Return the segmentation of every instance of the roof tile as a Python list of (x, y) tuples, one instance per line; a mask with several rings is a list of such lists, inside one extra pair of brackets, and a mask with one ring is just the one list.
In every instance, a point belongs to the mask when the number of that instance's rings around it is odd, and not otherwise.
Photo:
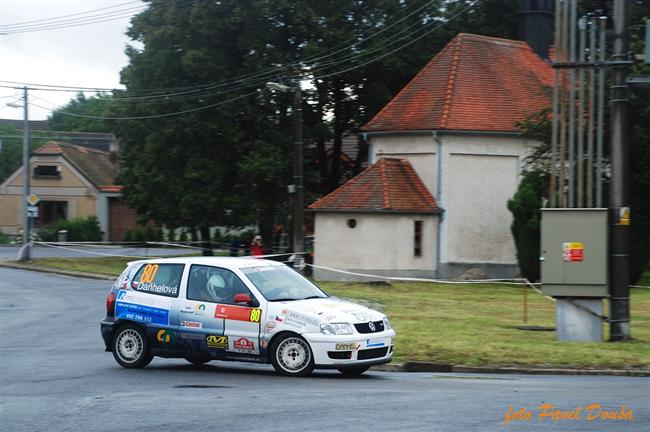
[(461, 33), (446, 46), (368, 123), (363, 127), (364, 131), (431, 130), (469, 130), (519, 132), (515, 123), (550, 105), (550, 87), (552, 83), (552, 67), (536, 55), (525, 42)]
[(437, 212), (438, 208), (434, 199), (428, 191), (408, 161), (403, 159), (382, 158), (363, 172), (329, 194), (321, 198), (308, 207), (314, 210), (338, 210), (375, 211), (379, 210), (390, 211)]

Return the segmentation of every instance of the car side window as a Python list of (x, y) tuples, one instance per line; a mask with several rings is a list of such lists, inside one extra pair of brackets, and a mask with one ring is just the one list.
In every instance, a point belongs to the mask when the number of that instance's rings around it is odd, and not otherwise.
[(229, 270), (217, 267), (201, 265), (191, 265), (187, 290), (187, 298), (192, 300), (235, 305), (234, 296), (238, 294), (248, 294), (252, 299), (252, 295), (250, 291), (235, 273)]
[(147, 263), (141, 267), (133, 278), (130, 286), (135, 290), (153, 294), (171, 297), (178, 297), (181, 278), (185, 264), (167, 264)]

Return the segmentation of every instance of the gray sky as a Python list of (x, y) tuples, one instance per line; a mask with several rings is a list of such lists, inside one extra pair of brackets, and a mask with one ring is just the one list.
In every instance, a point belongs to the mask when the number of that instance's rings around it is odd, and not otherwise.
[[(124, 34), (129, 24), (130, 16), (110, 21), (50, 30), (0, 35), (0, 80), (87, 87), (119, 87), (119, 72), (128, 62), (124, 50), (129, 40)], [(0, 0), (0, 26), (7, 26), (12, 24), (57, 17), (128, 3), (128, 5), (97, 12), (93, 14), (108, 13), (123, 10), (131, 16), (139, 11), (127, 11), (140, 6), (140, 2), (129, 3), (131, 0)], [(7, 107), (8, 102), (20, 102), (21, 90), (0, 88), (0, 118), (23, 119), (22, 109)], [(75, 93), (34, 91), (30, 93), (32, 103), (51, 108), (64, 105)], [(30, 104), (29, 118), (33, 120), (46, 119), (50, 112)], [(77, 15), (61, 19), (73, 20), (85, 17)], [(15, 94), (20, 94), (15, 97), (7, 97)]]

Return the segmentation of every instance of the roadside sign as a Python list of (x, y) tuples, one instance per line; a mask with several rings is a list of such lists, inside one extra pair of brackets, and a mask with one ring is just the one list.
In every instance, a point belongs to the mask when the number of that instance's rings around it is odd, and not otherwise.
[(33, 193), (27, 197), (27, 203), (31, 206), (36, 206), (40, 201), (40, 197), (37, 195)]
[(38, 216), (38, 206), (32, 205), (31, 205), (27, 207), (27, 216), (31, 218), (37, 218)]

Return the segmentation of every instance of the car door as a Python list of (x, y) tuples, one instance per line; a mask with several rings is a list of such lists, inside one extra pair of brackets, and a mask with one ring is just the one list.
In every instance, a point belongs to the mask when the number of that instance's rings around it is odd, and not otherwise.
[(260, 309), (245, 305), (237, 305), (234, 300), (236, 294), (246, 294), (252, 297), (251, 292), (231, 270), (213, 266), (194, 264), (190, 266), (184, 299), (179, 303), (179, 326), (184, 343), (195, 350), (206, 351), (212, 357), (218, 358), (250, 354), (259, 355), (259, 335), (261, 316)]

